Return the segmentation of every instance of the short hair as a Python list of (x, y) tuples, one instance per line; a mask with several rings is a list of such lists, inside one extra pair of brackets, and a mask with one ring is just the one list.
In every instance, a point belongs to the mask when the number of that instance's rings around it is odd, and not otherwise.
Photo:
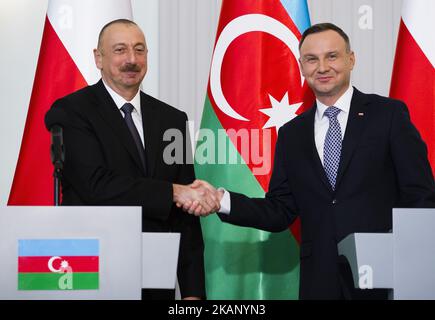
[(309, 35), (326, 31), (331, 30), (337, 32), (344, 40), (346, 45), (346, 49), (348, 52), (351, 50), (350, 41), (348, 35), (340, 28), (334, 24), (330, 23), (320, 23), (314, 25), (307, 29), (305, 31), (302, 35), (301, 39), (299, 43), (299, 49), (301, 49), (303, 43), (308, 35)]
[(135, 22), (128, 19), (127, 19), (121, 18), (123, 19), (118, 19), (111, 21), (105, 25), (104, 25), (99, 34), (98, 39), (98, 49), (102, 48), (101, 47), (102, 40), (105, 30), (112, 25), (117, 24), (122, 24), (129, 25), (138, 26)]

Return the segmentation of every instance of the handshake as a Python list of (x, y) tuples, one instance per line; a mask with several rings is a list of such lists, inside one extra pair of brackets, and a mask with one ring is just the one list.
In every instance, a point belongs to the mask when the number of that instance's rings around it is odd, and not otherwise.
[(216, 189), (206, 181), (199, 180), (195, 180), (192, 184), (188, 185), (173, 184), (173, 200), (176, 204), (177, 207), (181, 208), (185, 211), (196, 216), (207, 216), (212, 213), (220, 211), (220, 202), (225, 191)]

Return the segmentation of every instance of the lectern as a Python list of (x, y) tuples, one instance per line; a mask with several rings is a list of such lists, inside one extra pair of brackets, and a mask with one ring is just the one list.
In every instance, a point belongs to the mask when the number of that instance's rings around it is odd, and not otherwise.
[(378, 288), (391, 289), (390, 298), (395, 300), (410, 299), (435, 299), (435, 209), (393, 209), (393, 230), (389, 233), (355, 233), (348, 236), (338, 244), (339, 254), (346, 257), (350, 265), (352, 271), (355, 287), (363, 289)]
[(132, 300), (141, 299), (141, 288), (175, 288), (180, 235), (176, 233), (141, 233), (141, 207), (31, 207), (0, 207), (0, 299), (42, 299), (46, 300), (103, 299)]

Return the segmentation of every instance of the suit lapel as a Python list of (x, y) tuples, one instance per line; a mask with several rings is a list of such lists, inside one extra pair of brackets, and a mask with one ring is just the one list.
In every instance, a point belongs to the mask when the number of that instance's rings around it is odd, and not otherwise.
[(361, 135), (364, 130), (366, 123), (368, 115), (366, 106), (368, 102), (366, 96), (355, 88), (351, 102), (351, 104), (346, 129), (342, 146), (341, 158), (336, 181), (336, 191), (338, 188), (341, 180), (349, 164), (353, 154), (359, 142)]
[(332, 192), (331, 186), (328, 180), (323, 166), (316, 147), (314, 132), (314, 127), (315, 115), (317, 107), (315, 103), (314, 106), (306, 113), (302, 115), (304, 123), (302, 138), (302, 145), (307, 155), (308, 159), (310, 159), (312, 164), (320, 179), (327, 189)]
[(115, 103), (106, 89), (101, 79), (98, 83), (93, 86), (97, 100), (96, 103), (97, 109), (102, 118), (112, 127), (113, 131), (120, 139), (122, 143), (126, 149), (132, 157), (137, 166), (143, 170), (143, 167), (136, 147), (134, 141), (128, 128), (122, 116)]
[(159, 123), (160, 119), (158, 117), (159, 113), (158, 110), (149, 97), (145, 94), (141, 92), (141, 107), (143, 128), (144, 134), (145, 146), (145, 150), (147, 161), (147, 170), (150, 177), (154, 176), (155, 167), (157, 156), (159, 153), (159, 145), (161, 141), (159, 141), (160, 137)]

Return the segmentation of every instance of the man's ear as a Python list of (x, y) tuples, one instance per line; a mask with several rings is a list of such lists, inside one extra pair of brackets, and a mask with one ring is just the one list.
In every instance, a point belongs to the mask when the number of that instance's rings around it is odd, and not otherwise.
[(100, 70), (102, 69), (102, 54), (99, 49), (94, 49), (93, 51), (95, 63), (97, 68)]
[(299, 67), (301, 72), (304, 77), (305, 77), (305, 75), (303, 70), (302, 61), (301, 63), (301, 58), (299, 58), (298, 61)]
[(352, 71), (355, 65), (355, 55), (354, 51), (351, 51), (350, 56), (350, 62), (351, 66), (350, 67)]

